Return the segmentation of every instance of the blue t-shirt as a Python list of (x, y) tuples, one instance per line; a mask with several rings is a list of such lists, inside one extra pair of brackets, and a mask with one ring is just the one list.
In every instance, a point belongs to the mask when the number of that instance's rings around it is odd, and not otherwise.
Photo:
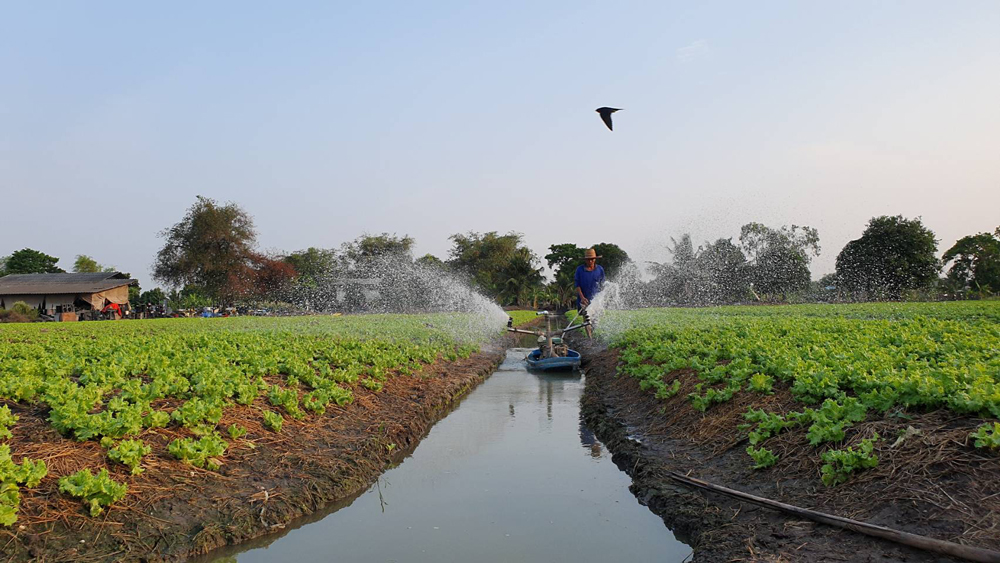
[[(583, 294), (588, 300), (592, 300), (595, 295), (599, 292), (605, 279), (605, 275), (602, 266), (596, 265), (594, 269), (590, 271), (586, 270), (585, 265), (580, 265), (576, 270), (574, 278), (575, 286), (580, 288)], [(577, 306), (580, 307), (579, 296), (577, 302)]]

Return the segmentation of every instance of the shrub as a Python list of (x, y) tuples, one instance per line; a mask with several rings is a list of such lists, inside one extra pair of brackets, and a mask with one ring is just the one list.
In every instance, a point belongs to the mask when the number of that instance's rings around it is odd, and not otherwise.
[(29, 322), (28, 318), (16, 312), (4, 309), (0, 309), (0, 322), (4, 323), (25, 322)]
[(30, 306), (21, 300), (13, 304), (10, 312), (18, 314), (30, 320), (37, 320), (39, 316), (38, 310)]

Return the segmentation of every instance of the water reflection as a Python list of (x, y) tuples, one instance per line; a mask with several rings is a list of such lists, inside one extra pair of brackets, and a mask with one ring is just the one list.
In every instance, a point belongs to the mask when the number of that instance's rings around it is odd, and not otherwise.
[(584, 382), (579, 373), (553, 375), (529, 373), (523, 367), (524, 350), (514, 350), (494, 375), (464, 399), (459, 408), (436, 425), (409, 458), (351, 504), (318, 521), (289, 531), (284, 537), (268, 537), (247, 551), (217, 552), (214, 557), (235, 557), (242, 563), (254, 561), (569, 561), (576, 562), (622, 560), (679, 562), (691, 550), (676, 540), (659, 518), (640, 505), (628, 490), (630, 479), (616, 468), (591, 430), (580, 419), (579, 404)]
[(594, 434), (585, 423), (581, 417), (579, 425), (579, 435), (581, 444), (589, 451), (592, 458), (597, 459), (602, 456), (602, 450), (601, 443), (596, 438)]

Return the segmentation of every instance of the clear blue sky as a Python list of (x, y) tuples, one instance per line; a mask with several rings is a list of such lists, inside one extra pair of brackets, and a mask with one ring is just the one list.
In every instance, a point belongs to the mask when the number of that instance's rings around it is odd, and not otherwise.
[[(312, 246), (334, 247), (365, 232), (408, 234), (417, 239), (417, 252), (447, 257), (450, 233), (517, 230), (540, 256), (552, 243), (616, 242), (637, 258), (664, 261), (669, 237), (690, 231), (696, 241), (736, 235), (743, 222), (810, 225), (819, 229), (823, 252), (813, 265), (814, 278), (833, 270), (835, 254), (877, 214), (921, 216), (947, 249), (959, 237), (996, 228), (1000, 218), (1000, 1), (979, 2), (738, 2), (718, 3), (454, 2), (180, 3), (6, 2), (0, 17), (0, 256), (27, 246), (58, 256), (67, 270), (78, 253), (131, 272), (150, 288), (149, 268), (162, 242), (156, 233), (178, 221), (198, 194), (239, 204), (255, 217), (261, 249), (292, 251)], [(612, 134), (593, 110), (601, 105), (620, 107)]]

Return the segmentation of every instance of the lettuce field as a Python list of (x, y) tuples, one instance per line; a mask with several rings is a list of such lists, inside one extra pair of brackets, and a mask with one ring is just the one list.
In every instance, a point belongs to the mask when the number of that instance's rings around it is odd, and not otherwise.
[[(93, 516), (127, 494), (127, 476), (142, 473), (151, 435), (166, 430), (182, 435), (169, 443), (169, 453), (179, 462), (208, 470), (218, 469), (231, 445), (245, 440), (246, 429), (237, 425), (221, 426), (224, 414), (235, 408), (256, 408), (264, 427), (277, 434), (284, 420), (318, 418), (331, 406), (351, 404), (358, 385), (376, 393), (390, 377), (418, 374), (422, 367), (437, 361), (469, 356), (486, 336), (478, 319), (466, 314), (276, 318), (174, 319), (104, 323), (7, 325), (0, 328), (0, 445), (0, 525), (9, 526), (17, 521), (22, 489), (35, 487), (45, 478), (59, 479), (59, 491), (69, 497), (79, 497)], [(19, 413), (30, 412), (46, 415), (48, 423), (68, 440), (98, 444), (106, 450), (108, 471), (103, 466), (66, 475), (50, 475), (45, 460), (22, 456), (11, 444), (33, 440), (31, 436), (18, 436)]]
[[(746, 441), (747, 462), (757, 469), (781, 465), (781, 459), (769, 446), (769, 439), (797, 428), (822, 464), (821, 481), (831, 487), (847, 481), (855, 473), (878, 465), (877, 444), (897, 444), (907, 436), (856, 435), (852, 427), (866, 420), (888, 417), (905, 420), (936, 410), (982, 421), (974, 433), (966, 433), (967, 447), (990, 454), (1000, 449), (1000, 322), (1000, 301), (979, 302), (735, 307), (696, 309), (653, 309), (607, 313), (604, 322), (616, 328), (610, 344), (619, 351), (618, 373), (638, 379), (640, 388), (665, 402), (681, 396), (696, 411), (705, 412), (740, 397), (746, 405), (738, 431)], [(790, 401), (765, 401), (777, 393), (790, 394)], [(781, 404), (783, 409), (756, 408), (762, 404)]]

